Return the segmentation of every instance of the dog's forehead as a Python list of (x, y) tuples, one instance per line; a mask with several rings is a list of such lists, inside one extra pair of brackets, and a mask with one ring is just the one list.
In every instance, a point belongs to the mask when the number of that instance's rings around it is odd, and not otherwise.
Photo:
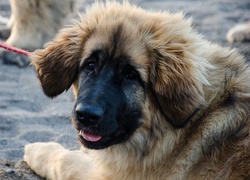
[[(149, 65), (150, 58), (148, 55), (147, 49), (143, 39), (135, 26), (133, 29), (129, 23), (114, 22), (109, 24), (104, 24), (98, 25), (89, 37), (86, 42), (84, 46), (83, 57), (90, 57), (93, 52), (98, 51), (98, 55), (101, 56), (104, 54), (109, 57), (113, 57), (112, 60), (118, 60), (122, 61), (124, 60), (128, 61), (138, 69), (143, 76), (146, 77), (147, 70)], [(127, 58), (120, 58), (125, 57)]]
[(140, 61), (138, 63), (142, 64), (146, 63), (147, 48), (145, 46), (144, 41), (137, 28), (138, 27), (132, 26), (129, 22), (125, 22), (115, 21), (111, 23), (103, 23), (96, 25), (96, 27), (87, 40), (85, 44), (84, 51), (84, 55), (90, 54), (94, 49), (103, 49), (107, 50), (110, 55), (112, 54), (115, 57), (124, 56), (124, 55), (128, 56), (132, 58), (136, 61)]

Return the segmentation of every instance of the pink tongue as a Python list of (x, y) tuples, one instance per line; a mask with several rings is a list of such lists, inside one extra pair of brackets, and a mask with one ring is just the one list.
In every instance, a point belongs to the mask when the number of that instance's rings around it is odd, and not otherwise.
[(91, 142), (95, 142), (101, 139), (102, 137), (102, 136), (94, 134), (88, 133), (84, 131), (81, 131), (81, 134), (84, 139)]

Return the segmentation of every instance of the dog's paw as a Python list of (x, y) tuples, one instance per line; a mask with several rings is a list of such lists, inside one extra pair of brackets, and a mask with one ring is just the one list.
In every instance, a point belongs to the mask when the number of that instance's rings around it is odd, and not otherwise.
[(250, 39), (250, 23), (246, 24), (240, 24), (235, 26), (231, 29), (228, 31), (227, 36), (227, 40), (232, 43), (234, 42), (238, 42), (249, 41)]
[(42, 177), (49, 179), (58, 179), (71, 180), (73, 176), (75, 180), (90, 179), (88, 175), (90, 174), (86, 173), (91, 171), (92, 161), (90, 157), (78, 150), (74, 151), (70, 151), (64, 148), (60, 144), (53, 142), (47, 143), (34, 143), (26, 145), (24, 151), (24, 160), (30, 167), (35, 173)]
[(48, 177), (48, 173), (51, 168), (50, 166), (51, 162), (58, 152), (59, 152), (65, 149), (59, 144), (54, 142), (49, 142), (47, 143), (34, 143), (26, 145), (24, 149), (24, 160), (30, 167), (33, 170), (39, 175), (43, 177)]
[(27, 56), (15, 53), (10, 51), (4, 50), (1, 49), (0, 52), (0, 59), (2, 60), (3, 64), (15, 65), (21, 67), (25, 67), (29, 65), (30, 63)]

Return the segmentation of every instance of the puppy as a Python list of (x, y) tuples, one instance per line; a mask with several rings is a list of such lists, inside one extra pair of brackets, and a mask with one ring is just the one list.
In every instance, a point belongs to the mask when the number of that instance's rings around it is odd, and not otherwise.
[(149, 12), (126, 2), (121, 4), (114, 2), (101, 3), (97, 2), (81, 16), (81, 21), (60, 31), (54, 40), (46, 44), (44, 49), (37, 50), (30, 55), (31, 62), (35, 69), (43, 90), (47, 96), (54, 97), (60, 94), (72, 86), (76, 99), (72, 114), (72, 122), (78, 134), (79, 141), (83, 146), (82, 151), (70, 151), (53, 142), (28, 144), (25, 148), (24, 159), (37, 174), (48, 179), (139, 179), (168, 179), (172, 180), (181, 179), (250, 179), (250, 70), (243, 57), (235, 50), (223, 48), (204, 39), (192, 29), (191, 20), (184, 20), (182, 14), (170, 14), (166, 12)]

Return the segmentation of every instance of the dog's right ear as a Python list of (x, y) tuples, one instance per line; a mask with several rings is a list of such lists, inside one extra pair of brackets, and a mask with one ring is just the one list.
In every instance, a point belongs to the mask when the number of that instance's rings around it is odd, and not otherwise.
[(39, 49), (35, 51), (29, 56), (31, 63), (33, 66), (40, 81), (42, 87), (45, 94), (50, 97), (54, 97), (58, 95), (64, 91), (69, 89), (71, 85), (76, 78), (78, 74), (78, 69), (84, 44), (89, 34), (88, 30), (84, 30), (84, 28), (78, 24), (75, 25), (64, 29), (62, 29), (59, 33), (54, 40), (46, 44), (44, 49)]

